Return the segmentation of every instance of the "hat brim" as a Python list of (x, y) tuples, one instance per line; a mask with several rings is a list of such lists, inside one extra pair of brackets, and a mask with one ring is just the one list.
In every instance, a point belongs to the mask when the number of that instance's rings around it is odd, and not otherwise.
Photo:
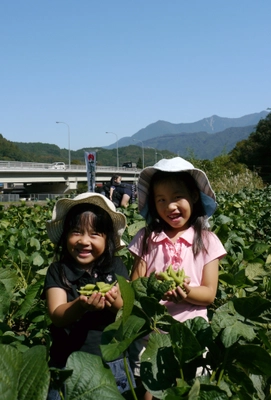
[(157, 171), (172, 172), (186, 172), (190, 174), (194, 179), (200, 192), (202, 204), (206, 215), (209, 217), (213, 214), (217, 207), (216, 199), (215, 194), (211, 187), (210, 183), (207, 176), (204, 171), (193, 167), (193, 165), (180, 157), (178, 157), (168, 160), (164, 159), (160, 161), (152, 167), (146, 167), (139, 175), (137, 191), (138, 191), (138, 206), (140, 214), (145, 218), (148, 211), (147, 200), (148, 198), (150, 182), (153, 176)]
[(63, 228), (66, 215), (71, 208), (78, 204), (91, 204), (100, 207), (108, 213), (113, 223), (114, 235), (116, 250), (123, 248), (125, 244), (121, 239), (122, 234), (123, 234), (126, 227), (127, 223), (125, 215), (120, 212), (116, 210), (115, 205), (108, 199), (103, 195), (96, 193), (91, 193), (87, 192), (79, 195), (72, 199), (70, 198), (63, 198), (58, 200), (55, 205), (53, 211), (52, 219), (46, 222), (46, 226), (48, 235), (50, 239), (53, 243), (58, 244), (63, 232)]

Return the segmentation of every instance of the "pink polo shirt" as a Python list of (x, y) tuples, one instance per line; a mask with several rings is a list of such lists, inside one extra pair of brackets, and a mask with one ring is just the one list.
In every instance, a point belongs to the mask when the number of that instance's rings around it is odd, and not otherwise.
[[(184, 268), (186, 275), (191, 278), (190, 286), (195, 287), (201, 285), (202, 276), (204, 265), (216, 259), (220, 259), (226, 255), (226, 251), (219, 239), (214, 233), (208, 231), (204, 231), (203, 242), (208, 252), (201, 252), (195, 259), (192, 250), (192, 246), (194, 235), (194, 228), (191, 227), (183, 233), (174, 244), (164, 232), (157, 234), (153, 232), (148, 242), (148, 254), (142, 255), (142, 249), (145, 230), (144, 228), (137, 233), (129, 245), (128, 248), (132, 254), (139, 256), (147, 263), (147, 271), (146, 276), (148, 276), (153, 272), (165, 271), (171, 263), (174, 269)], [(185, 302), (178, 304), (166, 301), (161, 301), (167, 308), (169, 312), (173, 317), (181, 322), (200, 316), (208, 320), (207, 315), (207, 307), (195, 305)]]

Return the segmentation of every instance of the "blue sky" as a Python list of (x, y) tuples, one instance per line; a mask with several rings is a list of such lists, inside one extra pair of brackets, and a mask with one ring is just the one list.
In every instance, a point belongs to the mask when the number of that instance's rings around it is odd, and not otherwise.
[(125, 136), (131, 136), (141, 129), (158, 120), (164, 120), (172, 123), (193, 122), (215, 114), (222, 117), (236, 118), (271, 108), (271, 26), (270, 22), (271, 0), (220, 0), (99, 0), (0, 0), (0, 46), (1, 50), (0, 99), (0, 133), (9, 141), (53, 143), (62, 148), (68, 148), (68, 127), (55, 121), (64, 121), (70, 127), (70, 149), (75, 150), (84, 148), (106, 146), (116, 141), (116, 136), (104, 132), (114, 132), (119, 139)]

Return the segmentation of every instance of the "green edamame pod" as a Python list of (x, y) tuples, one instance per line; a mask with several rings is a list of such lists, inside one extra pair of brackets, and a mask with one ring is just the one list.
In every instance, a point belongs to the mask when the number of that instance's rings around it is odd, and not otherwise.
[(83, 287), (80, 288), (83, 290), (93, 290), (94, 289), (96, 285), (94, 284), (88, 284)]
[(88, 284), (83, 287), (80, 287), (80, 290), (78, 290), (79, 293), (87, 296), (91, 296), (94, 293), (100, 293), (104, 296), (116, 283), (116, 281), (111, 284), (104, 282), (96, 282), (96, 284)]
[(78, 290), (79, 293), (86, 296), (90, 296), (93, 292), (94, 291), (84, 290)]
[(173, 280), (172, 277), (171, 277), (166, 273), (168, 272), (160, 272), (156, 275), (158, 279), (160, 278), (162, 280), (167, 280), (167, 281), (171, 280), (171, 281)]
[(177, 285), (182, 285), (183, 283), (183, 279), (182, 277), (178, 277), (175, 271), (171, 268), (170, 273), (171, 276), (174, 280)]

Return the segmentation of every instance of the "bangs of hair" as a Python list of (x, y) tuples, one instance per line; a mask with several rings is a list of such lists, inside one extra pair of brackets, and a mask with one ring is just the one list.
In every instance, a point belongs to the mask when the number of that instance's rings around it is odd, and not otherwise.
[(64, 227), (64, 231), (68, 232), (72, 229), (76, 229), (89, 232), (94, 230), (95, 232), (108, 235), (108, 234), (113, 233), (113, 224), (112, 220), (107, 212), (101, 208), (95, 205), (87, 204), (79, 204), (71, 208), (67, 215), (65, 219)]

